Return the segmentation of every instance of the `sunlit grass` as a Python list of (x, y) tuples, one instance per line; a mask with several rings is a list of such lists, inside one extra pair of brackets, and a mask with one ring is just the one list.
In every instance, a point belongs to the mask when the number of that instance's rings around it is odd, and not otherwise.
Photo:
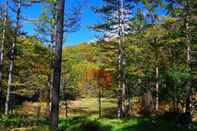
[[(169, 119), (157, 119), (149, 117), (132, 117), (124, 118), (120, 119), (116, 118), (116, 99), (108, 98), (102, 98), (102, 118), (98, 118), (98, 107), (97, 98), (85, 98), (73, 101), (70, 101), (69, 106), (69, 111), (68, 118), (65, 118), (65, 114), (64, 104), (61, 105), (59, 126), (61, 130), (59, 131), (185, 131), (184, 127), (177, 130), (174, 121)], [(7, 118), (3, 118), (1, 122), (3, 122), (7, 125), (4, 127), (12, 126), (8, 128), (15, 129), (12, 131), (49, 131), (48, 127), (50, 122), (44, 118), (44, 114), (46, 103), (26, 103), (23, 107), (18, 109), (25, 116), (21, 116), (21, 114)], [(41, 112), (39, 120), (37, 117), (36, 109), (40, 106)], [(0, 126), (0, 131), (4, 131), (4, 129)], [(197, 122), (194, 122), (194, 126), (197, 127)], [(28, 115), (27, 111), (31, 111), (31, 114)], [(194, 131), (196, 130), (191, 130)]]

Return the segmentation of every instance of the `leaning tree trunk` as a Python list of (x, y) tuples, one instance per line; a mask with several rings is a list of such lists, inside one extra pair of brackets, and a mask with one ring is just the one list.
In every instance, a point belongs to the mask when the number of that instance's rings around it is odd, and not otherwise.
[(9, 55), (10, 59), (9, 57), (10, 61), (9, 70), (8, 79), (8, 83), (7, 92), (5, 106), (5, 114), (8, 114), (9, 110), (10, 94), (12, 84), (13, 74), (14, 60), (15, 48), (17, 40), (18, 32), (20, 26), (19, 24), (21, 9), (21, 0), (19, 0), (17, 4), (17, 8), (16, 23), (15, 34), (15, 38), (12, 44)]
[(59, 93), (60, 89), (61, 71), (62, 53), (63, 36), (64, 20), (64, 12), (65, 0), (58, 0), (56, 4), (56, 14), (57, 12), (56, 19), (56, 27), (55, 44), (55, 49), (54, 66), (53, 83), (52, 94), (52, 98), (51, 115), (51, 131), (57, 131), (58, 129), (59, 110)]

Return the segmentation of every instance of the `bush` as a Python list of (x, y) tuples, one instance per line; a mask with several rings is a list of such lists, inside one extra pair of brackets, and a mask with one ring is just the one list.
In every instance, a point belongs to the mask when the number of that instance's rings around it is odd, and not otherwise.
[(33, 117), (26, 116), (22, 116), (15, 114), (11, 114), (7, 115), (0, 115), (0, 123), (1, 123), (0, 127), (13, 128), (25, 127), (32, 126), (44, 125), (49, 124), (45, 121), (47, 120), (42, 119), (44, 120), (39, 120), (38, 122), (38, 120), (33, 118)]

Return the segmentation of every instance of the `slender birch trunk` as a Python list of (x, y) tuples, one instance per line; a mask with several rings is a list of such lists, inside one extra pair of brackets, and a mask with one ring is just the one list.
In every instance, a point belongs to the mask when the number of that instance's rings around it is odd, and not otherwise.
[[(191, 4), (189, 0), (187, 1), (186, 2), (185, 9), (186, 13), (185, 20), (185, 29), (186, 37), (187, 53), (187, 61), (188, 69), (191, 76), (191, 58), (192, 60), (191, 51), (192, 51), (191, 48), (191, 38), (190, 23), (191, 19), (190, 15), (191, 7), (190, 8)], [(192, 122), (192, 85), (191, 78), (189, 78), (186, 85), (186, 91), (187, 95), (186, 102), (186, 113), (188, 116), (188, 128), (191, 128)]]
[(99, 114), (99, 118), (103, 117), (102, 116), (102, 100), (101, 102), (102, 94), (102, 88), (99, 83), (99, 81), (97, 78), (97, 82), (96, 86), (97, 84), (98, 94), (98, 105), (99, 111), (98, 109)]
[(19, 23), (21, 10), (21, 0), (19, 0), (17, 4), (17, 8), (16, 23), (15, 34), (15, 38), (12, 44), (10, 54), (10, 63), (9, 67), (8, 82), (7, 93), (6, 97), (5, 108), (5, 114), (8, 114), (9, 110), (10, 95), (11, 89), (13, 78), (13, 73), (14, 61), (15, 47), (16, 45), (18, 32), (20, 27)]
[(156, 75), (156, 79), (155, 90), (155, 111), (157, 112), (159, 109), (159, 80), (158, 82), (159, 78), (159, 68), (157, 65), (155, 69), (156, 74), (154, 75)]
[(2, 38), (0, 50), (0, 96), (2, 92), (2, 81), (3, 71), (2, 73), (3, 69), (3, 65), (4, 53), (4, 47), (5, 43), (6, 39), (5, 41), (6, 29), (7, 22), (8, 8), (8, 1), (6, 0), (5, 3), (5, 13), (3, 23), (3, 27), (4, 25), (2, 33)]
[(125, 77), (124, 64), (125, 66), (124, 50), (123, 46), (124, 42), (124, 22), (125, 24), (124, 19), (124, 0), (119, 0), (119, 33), (118, 31), (119, 35), (119, 41), (118, 46), (119, 50), (118, 61), (118, 65), (119, 81), (119, 89), (121, 89), (121, 94), (118, 94), (121, 96), (118, 96), (118, 117), (121, 117), (125, 115), (126, 111), (126, 90)]

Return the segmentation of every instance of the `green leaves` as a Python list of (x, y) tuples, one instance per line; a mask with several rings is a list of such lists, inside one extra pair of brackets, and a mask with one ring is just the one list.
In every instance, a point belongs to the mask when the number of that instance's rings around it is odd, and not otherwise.
[(48, 0), (48, 4), (49, 2), (51, 4), (56, 2), (58, 0)]
[(149, 0), (142, 0), (142, 1), (146, 7), (150, 8), (151, 6), (149, 2), (147, 1)]

